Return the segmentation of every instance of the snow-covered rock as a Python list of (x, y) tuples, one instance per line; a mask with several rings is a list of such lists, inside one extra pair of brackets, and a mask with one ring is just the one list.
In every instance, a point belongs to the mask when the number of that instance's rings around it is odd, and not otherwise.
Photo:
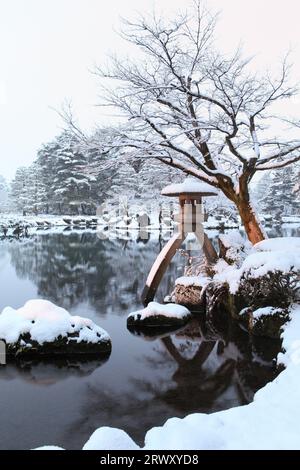
[(279, 237), (277, 238), (272, 238), (264, 240), (260, 242), (255, 245), (254, 246), (255, 251), (281, 251), (285, 250), (289, 251), (294, 250), (300, 250), (300, 237)]
[(214, 280), (221, 282), (226, 282), (230, 288), (230, 292), (234, 294), (238, 291), (241, 280), (244, 276), (253, 279), (258, 279), (270, 273), (279, 272), (285, 274), (300, 272), (300, 251), (299, 238), (285, 237), (281, 238), (267, 239), (255, 245), (250, 253), (244, 260), (240, 268), (234, 266), (230, 266), (223, 260), (219, 260), (215, 268), (215, 273)]
[(7, 348), (7, 354), (19, 355), (28, 354), (66, 355), (73, 354), (108, 353), (111, 349), (111, 341), (108, 333), (89, 319), (78, 316), (71, 316), (65, 309), (61, 308), (46, 300), (32, 300), (27, 302), (24, 306), (18, 309), (7, 307), (3, 310), (0, 316), (0, 338), (6, 342)]
[(235, 264), (239, 266), (248, 253), (250, 248), (252, 245), (243, 238), (239, 232), (235, 230), (228, 234), (219, 235), (218, 242), (219, 240), (220, 255), (219, 253), (220, 258), (225, 260), (229, 265)]
[(176, 279), (175, 284), (174, 296), (176, 303), (185, 305), (191, 307), (195, 307), (200, 308), (202, 305), (202, 293), (204, 288), (211, 280), (210, 278), (204, 275), (197, 276), (183, 276)]
[(179, 326), (184, 324), (188, 321), (191, 316), (191, 313), (186, 307), (172, 303), (163, 305), (156, 302), (150, 302), (147, 307), (139, 311), (133, 312), (128, 315), (127, 322), (128, 326)]

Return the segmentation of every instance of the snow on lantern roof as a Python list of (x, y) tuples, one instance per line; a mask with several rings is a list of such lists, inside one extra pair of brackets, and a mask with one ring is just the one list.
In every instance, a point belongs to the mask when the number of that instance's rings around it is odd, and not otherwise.
[(182, 183), (172, 184), (167, 186), (163, 189), (161, 193), (162, 195), (171, 197), (183, 195), (189, 195), (210, 196), (218, 196), (218, 191), (214, 188), (208, 184), (200, 181), (194, 178), (188, 177)]

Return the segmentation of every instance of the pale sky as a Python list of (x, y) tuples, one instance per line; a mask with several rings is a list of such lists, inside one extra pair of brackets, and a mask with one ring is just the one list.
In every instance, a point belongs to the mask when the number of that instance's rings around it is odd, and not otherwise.
[[(152, 11), (156, 3), (152, 0), (0, 0), (0, 173), (10, 179), (18, 166), (31, 164), (41, 143), (51, 140), (60, 130), (61, 121), (51, 108), (59, 108), (64, 99), (71, 99), (82, 126), (87, 128), (108, 120), (101, 109), (94, 106), (97, 102), (97, 81), (90, 71), (95, 63), (101, 64), (106, 61), (106, 55), (111, 52), (128, 53), (128, 47), (117, 34), (120, 16), (132, 18), (137, 11)], [(299, 27), (300, 5), (299, 0), (252, 0), (248, 2), (237, 0), (207, 0), (206, 5), (221, 11), (218, 29), (218, 40), (229, 52), (242, 40), (246, 54), (257, 55), (256, 65), (269, 67), (277, 62), (287, 49), (291, 48), (295, 80), (300, 76), (300, 31)], [(167, 14), (179, 8), (184, 9), (189, 5), (189, 0), (158, 0), (157, 10)]]

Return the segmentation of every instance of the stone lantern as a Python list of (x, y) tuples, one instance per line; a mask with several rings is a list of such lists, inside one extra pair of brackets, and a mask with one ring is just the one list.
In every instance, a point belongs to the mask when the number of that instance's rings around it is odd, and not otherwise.
[(142, 295), (142, 300), (146, 305), (153, 299), (162, 278), (173, 257), (184, 241), (188, 233), (195, 233), (206, 258), (209, 263), (213, 263), (217, 258), (217, 254), (212, 244), (204, 232), (202, 223), (204, 219), (203, 208), (202, 202), (204, 197), (218, 196), (218, 192), (213, 187), (194, 178), (188, 177), (181, 183), (169, 185), (162, 190), (161, 194), (168, 197), (179, 197), (180, 211), (177, 216), (178, 226), (178, 230), (172, 237), (161, 251), (153, 265), (148, 276)]

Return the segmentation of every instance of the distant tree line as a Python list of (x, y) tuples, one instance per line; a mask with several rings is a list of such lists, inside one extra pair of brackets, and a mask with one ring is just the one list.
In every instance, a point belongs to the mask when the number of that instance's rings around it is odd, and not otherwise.
[[(161, 189), (165, 185), (178, 179), (177, 172), (170, 168), (162, 168), (156, 160), (144, 162), (119, 162), (113, 167), (105, 162), (109, 160), (107, 155), (102, 153), (98, 146), (93, 147), (93, 137), (90, 138), (90, 145), (82, 146), (80, 141), (72, 132), (64, 131), (52, 141), (42, 146), (35, 160), (30, 166), (18, 168), (8, 191), (7, 187), (8, 201), (6, 207), (12, 211), (26, 215), (50, 214), (91, 215), (95, 214), (98, 206), (107, 201), (115, 203), (121, 198), (125, 197), (131, 202), (158, 202)], [(0, 181), (0, 195), (1, 193), (1, 179)], [(109, 155), (110, 160), (113, 155)]]
[[(118, 157), (115, 164), (110, 165), (113, 155), (100, 151), (99, 135), (90, 137), (88, 144), (82, 145), (82, 139), (76, 137), (73, 132), (63, 131), (60, 135), (41, 147), (34, 161), (30, 166), (18, 168), (10, 186), (0, 174), (0, 212), (14, 212), (26, 215), (51, 214), (62, 215), (93, 215), (102, 203), (108, 201), (114, 203), (125, 197), (128, 201), (142, 206), (148, 203), (160, 204), (163, 200), (160, 196), (161, 189), (170, 182), (182, 181), (182, 175), (177, 171), (160, 163), (155, 159), (139, 159), (135, 161), (121, 161)], [(260, 213), (279, 215), (300, 215), (300, 163), (279, 171), (273, 170), (265, 173), (256, 185), (252, 186), (253, 197)], [(226, 215), (237, 210), (221, 195), (212, 201), (208, 201), (208, 213)]]

